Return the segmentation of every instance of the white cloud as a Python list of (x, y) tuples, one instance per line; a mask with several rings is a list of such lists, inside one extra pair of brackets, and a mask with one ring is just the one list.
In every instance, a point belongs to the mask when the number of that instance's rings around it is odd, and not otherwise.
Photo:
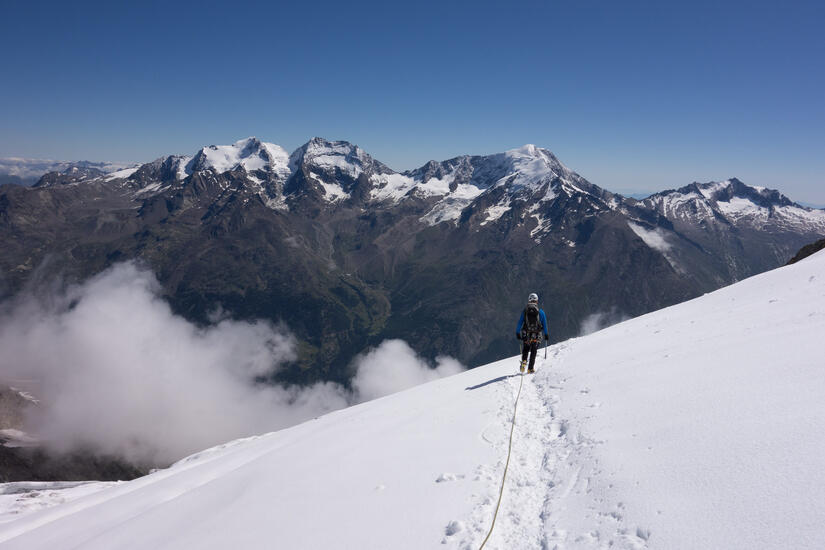
[(42, 405), (30, 412), (26, 428), (54, 449), (69, 450), (81, 447), (125, 457), (135, 461), (164, 462), (229, 439), (277, 429), (346, 405), (345, 392), (324, 385), (289, 389), (259, 384), (255, 380), (295, 357), (295, 339), (285, 328), (263, 321), (249, 323), (224, 320), (203, 329), (174, 314), (167, 303), (159, 297), (159, 285), (152, 274), (131, 264), (121, 264), (63, 293), (37, 299), (29, 296), (5, 305), (0, 326), (0, 379), (31, 379)]
[(355, 359), (356, 374), (352, 383), (359, 401), (365, 401), (407, 389), (416, 385), (461, 372), (465, 368), (456, 360), (449, 357), (437, 357), (435, 369), (418, 356), (407, 343), (401, 340), (387, 340), (378, 347), (359, 356)]
[(160, 295), (161, 287), (151, 272), (126, 262), (67, 290), (22, 296), (0, 306), (0, 383), (26, 380), (41, 404), (31, 409), (24, 429), (58, 451), (81, 449), (121, 456), (131, 461), (158, 465), (233, 439), (280, 429), (357, 402), (369, 400), (463, 370), (455, 359), (438, 357), (434, 370), (403, 341), (390, 340), (354, 360), (353, 391), (329, 382), (305, 387), (282, 387), (258, 382), (296, 356), (296, 341), (287, 328), (265, 321), (245, 322), (228, 320), (217, 311), (210, 326), (199, 327), (174, 314)]
[(594, 313), (586, 317), (581, 324), (579, 336), (582, 336), (593, 333), (631, 318), (614, 308), (609, 311), (599, 312)]
[(660, 227), (649, 229), (635, 223), (627, 222), (630, 229), (649, 247), (661, 253), (671, 266), (677, 273), (684, 273), (684, 271), (677, 262), (675, 257), (671, 252), (672, 246), (668, 239), (668, 233)]

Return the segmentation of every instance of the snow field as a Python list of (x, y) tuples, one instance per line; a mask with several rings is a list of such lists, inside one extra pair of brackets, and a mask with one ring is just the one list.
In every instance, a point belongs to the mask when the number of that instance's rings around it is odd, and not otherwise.
[[(0, 528), (0, 548), (47, 548), (59, 539), (68, 547), (93, 548), (273, 548), (388, 548), (425, 548), (438, 546), (452, 517), (461, 520), (467, 513), (473, 484), (467, 479), (479, 463), (494, 461), (493, 450), (478, 437), (488, 416), (478, 411), (479, 392), (465, 391), (468, 379), (451, 377), (325, 416), (289, 429), (236, 443), (183, 460), (171, 468), (76, 501), (24, 517)], [(469, 377), (470, 382), (490, 379), (484, 369)]]
[[(794, 265), (774, 270), (691, 301), (619, 324), (584, 338), (569, 341), (567, 355), (550, 376), (567, 380), (554, 412), (592, 441), (591, 458), (577, 463), (596, 467), (590, 486), (592, 494), (604, 493), (594, 511), (603, 515), (621, 500), (621, 516), (635, 518), (637, 534), (653, 548), (821, 548), (825, 535), (825, 474), (821, 465), (825, 442), (822, 437), (825, 415), (821, 397), (825, 391), (825, 373), (818, 345), (825, 330), (825, 254), (820, 253)], [(634, 523), (621, 527), (633, 535)]]
[[(825, 537), (825, 437), (825, 376), (819, 345), (825, 330), (825, 252), (702, 297), (549, 348), (546, 362), (540, 350), (536, 375), (525, 375), (514, 426), (512, 451), (498, 519), (485, 549), (565, 549), (822, 548)], [(478, 548), (490, 527), (507, 456), (510, 425), (519, 381), (515, 357), (324, 416), (289, 429), (216, 447), (144, 478), (106, 488), (52, 508), (22, 513), (17, 520), (0, 524), (0, 549), (215, 548), (340, 548), (367, 549)]]

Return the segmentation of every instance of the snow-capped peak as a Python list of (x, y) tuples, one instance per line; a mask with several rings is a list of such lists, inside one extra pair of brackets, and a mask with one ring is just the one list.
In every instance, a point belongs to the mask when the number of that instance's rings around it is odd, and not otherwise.
[(652, 195), (642, 202), (655, 208), (670, 219), (681, 219), (693, 222), (698, 219), (713, 220), (721, 216), (732, 221), (745, 221), (761, 230), (769, 225), (782, 226), (821, 232), (825, 230), (825, 212), (805, 207), (793, 202), (779, 191), (762, 187), (751, 187), (734, 177), (723, 181), (691, 184), (676, 190), (666, 191)]
[(561, 189), (570, 194), (580, 193), (597, 194), (603, 193), (563, 165), (550, 151), (530, 144), (496, 154), (482, 156), (462, 156), (441, 162), (430, 161), (420, 168), (400, 174), (383, 175), (376, 179), (376, 185), (372, 193), (373, 199), (398, 201), (410, 195), (420, 198), (441, 197), (428, 213), (420, 219), (426, 223), (434, 225), (446, 221), (459, 219), (462, 211), (479, 197), (498, 188), (503, 188), (503, 195), (488, 211), (487, 221), (495, 220), (511, 208), (511, 202), (514, 197), (528, 198), (535, 203), (552, 200)]
[(198, 171), (210, 169), (220, 173), (242, 167), (247, 171), (263, 170), (288, 175), (289, 171), (288, 166), (289, 154), (279, 145), (263, 142), (254, 137), (250, 137), (237, 141), (231, 145), (219, 146), (213, 145), (202, 148), (194, 158), (191, 166), (190, 171)]
[(696, 184), (697, 189), (701, 195), (708, 199), (714, 198), (717, 193), (729, 187), (732, 180), (728, 179), (720, 182), (711, 182), (700, 184)]
[(535, 189), (555, 178), (568, 179), (571, 172), (559, 162), (557, 158), (548, 150), (539, 148), (532, 144), (527, 144), (519, 148), (508, 150), (503, 154), (509, 167), (509, 172), (517, 175), (514, 179), (506, 178), (513, 187), (527, 187)]
[(289, 166), (292, 171), (296, 171), (302, 165), (306, 167), (311, 171), (323, 173), (332, 176), (339, 174), (347, 176), (356, 180), (363, 172), (377, 164), (363, 149), (346, 141), (331, 141), (318, 137), (314, 137), (294, 152), (289, 158)]
[(702, 197), (708, 201), (717, 202), (728, 202), (733, 198), (738, 197), (748, 199), (764, 207), (777, 206), (787, 206), (796, 204), (778, 191), (763, 187), (751, 186), (734, 177), (726, 180), (701, 183), (696, 182), (692, 184), (674, 191), (666, 191), (655, 195), (673, 194), (692, 195), (698, 198)]

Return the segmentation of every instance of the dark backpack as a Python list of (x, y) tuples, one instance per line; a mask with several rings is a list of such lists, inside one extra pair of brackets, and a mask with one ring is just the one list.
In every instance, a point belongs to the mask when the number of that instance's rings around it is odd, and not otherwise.
[(524, 312), (524, 323), (523, 330), (529, 334), (539, 334), (543, 327), (540, 318), (538, 305), (534, 304), (528, 304)]

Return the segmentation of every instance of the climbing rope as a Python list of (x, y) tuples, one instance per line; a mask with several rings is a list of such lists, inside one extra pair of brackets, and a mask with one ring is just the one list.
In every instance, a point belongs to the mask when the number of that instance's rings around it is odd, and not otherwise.
[(523, 383), (524, 375), (522, 374), (520, 378), (520, 383), (515, 402), (511, 425), (507, 457), (500, 489), (499, 495), (490, 529), (478, 550), (482, 550), (490, 537), (494, 528), (498, 512), (501, 504), (505, 482), (509, 465), (512, 448), (513, 435), (518, 404)]

